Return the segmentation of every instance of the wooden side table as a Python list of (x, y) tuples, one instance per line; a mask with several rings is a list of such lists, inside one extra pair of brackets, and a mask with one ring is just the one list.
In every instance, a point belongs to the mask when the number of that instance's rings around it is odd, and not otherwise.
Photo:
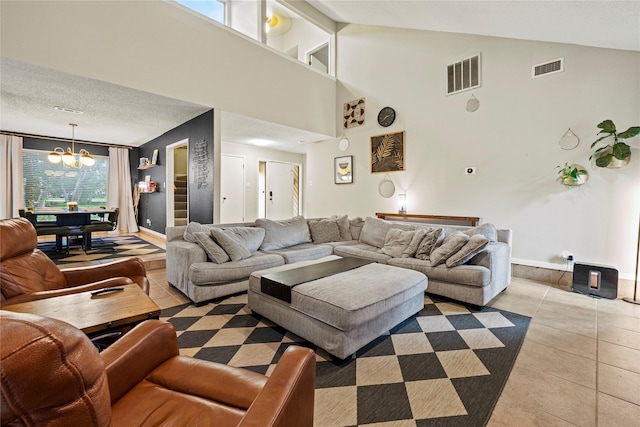
[(111, 332), (126, 330), (147, 319), (159, 319), (160, 309), (137, 284), (120, 286), (121, 290), (93, 295), (96, 291), (71, 294), (5, 306), (1, 309), (9, 311), (34, 314), (58, 319), (66, 322), (81, 330), (91, 338), (102, 336)]

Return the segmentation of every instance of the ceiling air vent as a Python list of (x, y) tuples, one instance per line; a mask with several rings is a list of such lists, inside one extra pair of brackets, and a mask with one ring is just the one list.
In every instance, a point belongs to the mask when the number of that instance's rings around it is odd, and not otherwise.
[(447, 66), (447, 95), (456, 93), (479, 87), (481, 84), (481, 73), (480, 54), (478, 54)]
[(555, 60), (541, 64), (535, 65), (532, 68), (532, 78), (535, 78), (551, 74), (562, 72), (563, 68), (564, 58), (560, 58)]

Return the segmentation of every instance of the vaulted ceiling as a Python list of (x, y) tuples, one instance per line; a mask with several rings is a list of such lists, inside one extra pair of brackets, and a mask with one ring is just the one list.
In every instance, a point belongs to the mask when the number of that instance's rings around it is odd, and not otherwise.
[[(640, 51), (640, 1), (506, 1), (358, 0), (307, 0), (311, 5), (337, 22), (473, 34), (576, 44), (590, 46)], [(137, 146), (212, 108), (185, 102), (2, 58), (0, 88), (0, 126), (1, 130), (69, 138), (71, 132), (67, 123), (73, 122), (73, 112), (60, 121), (60, 113), (52, 109), (56, 106), (62, 107), (91, 105), (92, 117), (83, 117), (84, 125), (76, 129), (76, 139)], [(228, 113), (223, 113), (222, 128), (223, 141), (257, 144), (265, 140), (278, 141), (270, 147), (295, 152), (304, 152), (306, 143), (322, 140), (325, 136)]]

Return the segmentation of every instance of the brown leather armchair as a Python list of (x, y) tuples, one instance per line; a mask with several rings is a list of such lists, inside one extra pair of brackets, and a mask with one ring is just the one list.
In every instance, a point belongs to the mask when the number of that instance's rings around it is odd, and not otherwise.
[(0, 220), (0, 304), (5, 305), (115, 286), (136, 283), (148, 294), (149, 284), (143, 262), (138, 258), (128, 258), (94, 266), (60, 269), (41, 250), (37, 249), (37, 234), (31, 222), (24, 218)]
[(1, 425), (94, 426), (174, 426), (313, 427), (315, 375), (315, 356), (312, 350), (292, 345), (284, 352), (270, 377), (247, 370), (179, 355), (177, 339), (173, 325), (156, 320), (144, 321), (100, 354), (83, 333), (72, 326), (58, 320), (29, 314), (0, 311), (0, 333), (2, 337), (0, 368), (2, 382)]

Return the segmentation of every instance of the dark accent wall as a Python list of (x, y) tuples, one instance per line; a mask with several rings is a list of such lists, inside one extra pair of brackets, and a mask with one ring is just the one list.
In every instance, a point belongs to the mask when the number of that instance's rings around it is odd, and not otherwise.
[[(158, 183), (158, 192), (141, 194), (138, 209), (138, 225), (165, 235), (166, 221), (166, 147), (182, 140), (189, 138), (189, 221), (196, 221), (202, 223), (213, 223), (213, 202), (214, 198), (213, 189), (214, 166), (213, 149), (213, 109), (191, 120), (140, 146), (135, 158), (131, 158), (132, 172), (132, 177), (137, 176), (137, 181), (144, 181), (146, 175), (150, 175), (150, 180)], [(156, 166), (143, 170), (138, 170), (139, 158), (144, 157), (152, 159), (154, 149), (158, 149), (158, 155)], [(151, 225), (146, 222), (149, 218)]]

